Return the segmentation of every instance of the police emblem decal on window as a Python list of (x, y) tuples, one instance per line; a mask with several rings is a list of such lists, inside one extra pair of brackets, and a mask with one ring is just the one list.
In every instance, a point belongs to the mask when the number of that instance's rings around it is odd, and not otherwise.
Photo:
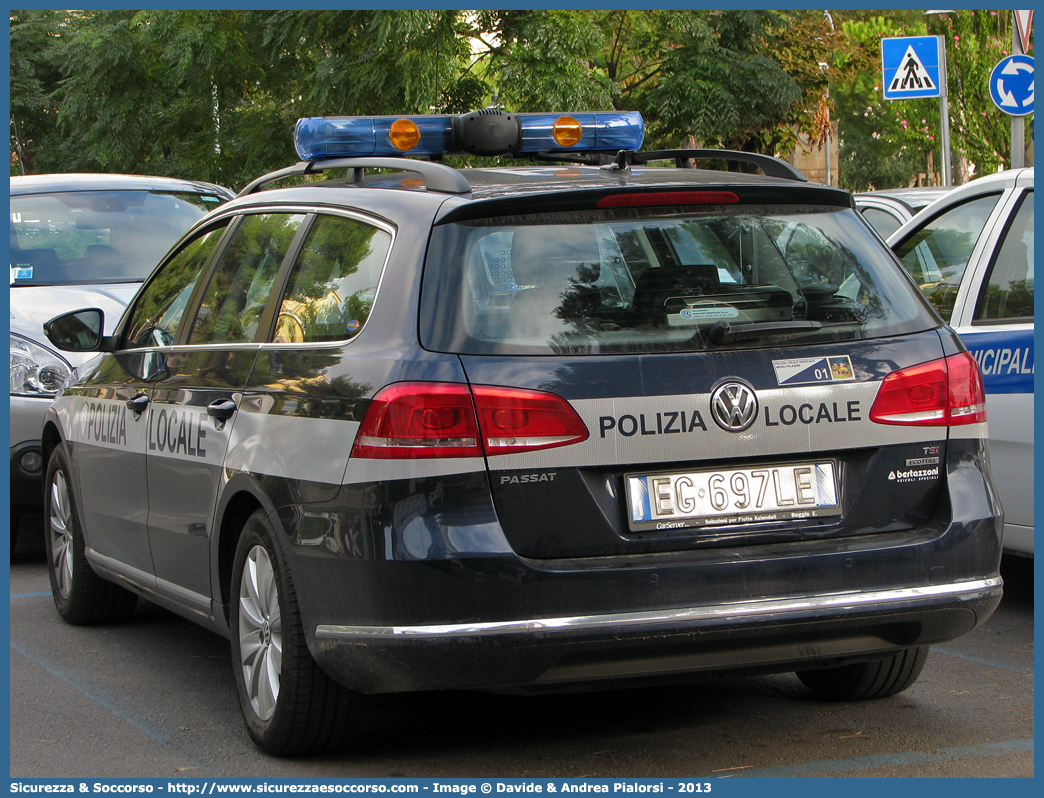
[(850, 356), (838, 356), (814, 357), (772, 361), (778, 385), (782, 386), (852, 381), (856, 379)]

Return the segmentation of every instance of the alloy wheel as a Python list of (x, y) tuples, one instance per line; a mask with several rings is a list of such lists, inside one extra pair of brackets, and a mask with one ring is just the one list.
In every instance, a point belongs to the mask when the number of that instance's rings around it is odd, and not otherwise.
[(282, 631), (278, 587), (272, 562), (266, 549), (256, 544), (250, 551), (244, 563), (239, 598), (239, 649), (244, 681), (251, 706), (260, 720), (267, 721), (274, 715), (279, 695), (282, 654)]
[(51, 548), (51, 565), (55, 578), (57, 591), (63, 600), (68, 598), (72, 589), (73, 571), (73, 548), (71, 498), (63, 471), (59, 470), (54, 473), (50, 487), (51, 493), (49, 529)]

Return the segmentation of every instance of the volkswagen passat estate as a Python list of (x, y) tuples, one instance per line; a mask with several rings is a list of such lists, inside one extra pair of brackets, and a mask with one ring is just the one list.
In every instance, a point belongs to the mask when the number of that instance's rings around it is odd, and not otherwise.
[[(60, 350), (99, 353), (62, 389), (43, 430), (50, 575), (57, 612), (70, 623), (111, 623), (128, 617), (140, 595), (229, 637), (242, 711), (251, 737), (267, 752), (296, 755), (341, 746), (357, 730), (366, 694), (452, 688), (524, 691), (617, 686), (719, 673), (794, 672), (816, 695), (831, 699), (881, 698), (905, 689), (919, 676), (931, 644), (952, 640), (986, 620), (1000, 600), (1001, 510), (988, 473), (984, 390), (976, 362), (857, 212), (849, 193), (815, 184), (772, 157), (704, 150), (642, 152), (643, 124), (637, 113), (514, 114), (488, 109), (456, 116), (303, 119), (295, 131), (301, 163), (260, 178), (194, 226), (160, 263), (109, 336), (100, 309), (88, 308), (51, 319), (48, 337)], [(505, 167), (458, 170), (437, 161), (445, 154), (513, 155)], [(692, 168), (705, 158), (759, 165), (764, 176)]]

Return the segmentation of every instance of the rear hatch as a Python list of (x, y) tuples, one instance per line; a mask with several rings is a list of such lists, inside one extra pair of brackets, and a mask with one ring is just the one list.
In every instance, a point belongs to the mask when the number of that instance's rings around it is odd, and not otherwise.
[(885, 249), (850, 208), (838, 206), (836, 191), (817, 204), (807, 190), (800, 204), (745, 202), (742, 190), (611, 194), (589, 199), (590, 208), (554, 213), (507, 214), (449, 222), (435, 227), (425, 269), (421, 324), (424, 347), (459, 355), (476, 401), (495, 509), (512, 547), (520, 556), (543, 559), (604, 556), (870, 534), (922, 526), (936, 512), (945, 482), (945, 447), (953, 392), (946, 381), (968, 366), (963, 354), (946, 361), (937, 321)]

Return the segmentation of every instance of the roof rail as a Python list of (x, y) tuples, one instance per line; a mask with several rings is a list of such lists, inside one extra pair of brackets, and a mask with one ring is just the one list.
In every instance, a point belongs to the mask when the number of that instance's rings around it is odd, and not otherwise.
[(255, 192), (268, 183), (292, 176), (316, 173), (329, 169), (340, 168), (349, 168), (355, 170), (351, 182), (362, 183), (366, 169), (392, 169), (419, 173), (424, 180), (427, 190), (441, 193), (462, 194), (471, 191), (470, 183), (456, 170), (440, 163), (404, 158), (384, 157), (318, 159), (299, 162), (293, 166), (272, 172), (258, 178), (251, 182), (240, 191), (237, 197), (243, 197)]
[(706, 160), (710, 159), (751, 164), (757, 166), (767, 176), (808, 182), (808, 178), (793, 166), (777, 158), (763, 154), (741, 151), (710, 149), (687, 149), (683, 150), (648, 151), (631, 153), (633, 163), (643, 164), (650, 161), (674, 159), (677, 166), (684, 168), (690, 159)]
[(709, 149), (678, 149), (646, 152), (621, 150), (615, 156), (604, 153), (559, 153), (547, 151), (516, 156), (543, 161), (563, 161), (588, 165), (602, 165), (612, 169), (623, 169), (632, 164), (643, 164), (658, 160), (674, 160), (677, 168), (693, 168), (691, 159), (710, 159), (752, 164), (760, 168), (766, 176), (808, 182), (808, 177), (786, 162), (768, 155), (740, 151)]

